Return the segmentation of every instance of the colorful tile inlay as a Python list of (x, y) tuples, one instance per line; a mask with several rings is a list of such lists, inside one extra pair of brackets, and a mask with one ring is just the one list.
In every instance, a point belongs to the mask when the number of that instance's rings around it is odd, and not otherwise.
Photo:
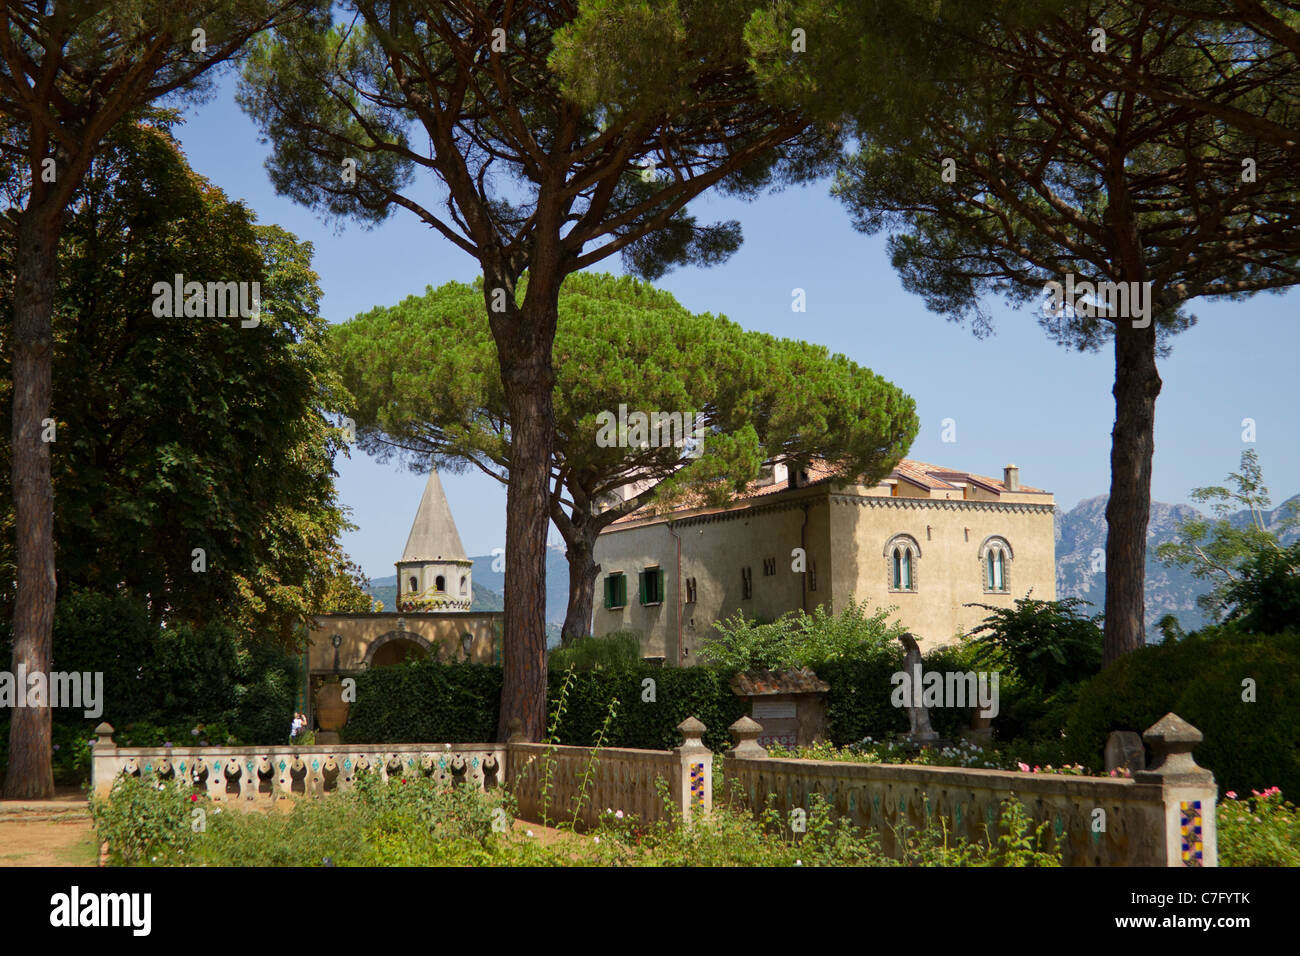
[(692, 803), (699, 806), (703, 806), (705, 801), (704, 782), (704, 763), (694, 762), (690, 766), (690, 790)]
[(1180, 802), (1181, 855), (1183, 866), (1203, 867), (1203, 845), (1201, 801)]

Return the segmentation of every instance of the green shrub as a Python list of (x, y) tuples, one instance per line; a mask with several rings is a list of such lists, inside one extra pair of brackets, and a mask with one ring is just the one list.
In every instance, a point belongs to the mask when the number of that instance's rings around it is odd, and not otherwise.
[(588, 670), (640, 664), (641, 660), (641, 633), (634, 631), (616, 631), (599, 637), (585, 636), (577, 638), (570, 645), (553, 648), (548, 655), (548, 671), (561, 673), (571, 667), (577, 670)]
[(502, 677), (502, 668), (461, 662), (443, 663), (427, 658), (389, 667), (373, 668), (357, 675), (356, 698), (340, 736), (347, 743), (483, 742), (496, 740)]
[(1099, 615), (1089, 619), (1078, 612), (1078, 608), (1088, 603), (1076, 597), (1054, 602), (1021, 597), (1012, 609), (980, 604), (971, 605), (991, 612), (968, 636), (975, 654), (973, 660), (980, 669), (1000, 668), (1021, 683), (1046, 695), (1060, 688), (1092, 676), (1101, 669), (1103, 636)]
[[(561, 744), (590, 746), (605, 721), (610, 701), (617, 698), (621, 705), (609, 724), (606, 746), (669, 750), (682, 742), (676, 726), (691, 715), (705, 723), (704, 743), (717, 752), (732, 746), (728, 727), (748, 711), (743, 701), (729, 689), (730, 671), (710, 667), (662, 668), (646, 665), (626, 667), (573, 673), (573, 682), (556, 736)], [(552, 671), (549, 677), (549, 700), (554, 704), (565, 675)], [(654, 700), (646, 700), (653, 685)]]
[[(1300, 725), (1300, 634), (1264, 636), (1245, 634), (1230, 627), (1214, 627), (1192, 635), (1173, 645), (1153, 645), (1131, 652), (1082, 686), (1066, 724), (1066, 751), (1069, 759), (1097, 765), (1110, 730), (1132, 730), (1140, 733), (1171, 711), (1198, 728), (1206, 738), (1194, 751), (1196, 762), (1214, 772), (1220, 789), (1244, 791), (1278, 785), (1287, 794), (1300, 792), (1300, 743), (1294, 729)], [(1257, 699), (1251, 703), (1242, 700), (1244, 678), (1254, 678)]]
[(1283, 798), (1280, 788), (1272, 787), (1262, 791), (1254, 790), (1252, 798), (1240, 799), (1234, 791), (1228, 791), (1218, 805), (1216, 819), (1219, 861), (1222, 866), (1238, 867), (1257, 866), (1300, 866), (1300, 808)]
[(811, 612), (800, 610), (788, 613), (769, 624), (745, 618), (742, 612), (713, 625), (716, 632), (699, 650), (700, 659), (705, 663), (731, 670), (775, 669), (806, 666), (816, 668), (830, 661), (868, 658), (892, 651), (904, 629), (901, 624), (887, 620), (895, 608), (881, 609), (868, 616), (865, 606), (851, 601), (839, 613), (830, 615), (821, 604)]
[[(191, 825), (193, 811), (198, 805), (182, 780), (160, 782), (143, 777), (121, 776), (116, 780), (108, 797), (90, 797), (90, 809), (99, 841), (109, 843), (109, 862), (118, 865), (176, 865), (191, 861), (196, 834)], [(208, 812), (207, 801), (202, 801), (204, 814)]]

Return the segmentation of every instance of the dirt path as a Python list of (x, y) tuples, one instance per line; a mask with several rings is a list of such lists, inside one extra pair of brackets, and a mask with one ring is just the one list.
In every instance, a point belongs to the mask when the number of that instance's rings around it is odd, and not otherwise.
[(0, 801), (0, 867), (35, 866), (95, 866), (98, 861), (98, 848), (84, 794), (79, 790), (60, 791), (54, 799), (38, 801)]

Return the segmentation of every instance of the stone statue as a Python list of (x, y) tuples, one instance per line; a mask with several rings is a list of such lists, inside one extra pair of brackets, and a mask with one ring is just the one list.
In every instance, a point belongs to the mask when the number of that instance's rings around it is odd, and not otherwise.
[(927, 709), (919, 703), (921, 697), (922, 657), (919, 647), (913, 635), (909, 632), (904, 632), (899, 638), (905, 648), (904, 669), (909, 676), (913, 693), (912, 700), (918, 703), (914, 706), (910, 702), (907, 708), (910, 728), (909, 737), (914, 741), (921, 743), (937, 740), (939, 735), (933, 730)]

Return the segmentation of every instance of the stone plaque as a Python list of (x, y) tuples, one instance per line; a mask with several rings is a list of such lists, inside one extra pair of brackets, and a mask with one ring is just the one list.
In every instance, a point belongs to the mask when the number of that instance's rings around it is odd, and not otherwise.
[(792, 701), (769, 701), (755, 700), (752, 706), (752, 717), (761, 722), (764, 718), (773, 719), (796, 719), (796, 703)]

